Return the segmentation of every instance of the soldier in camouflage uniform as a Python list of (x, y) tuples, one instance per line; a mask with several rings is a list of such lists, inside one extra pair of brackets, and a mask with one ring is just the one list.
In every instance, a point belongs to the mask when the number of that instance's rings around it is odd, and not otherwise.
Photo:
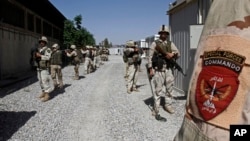
[(96, 67), (99, 68), (101, 63), (100, 51), (100, 47), (98, 46), (96, 46)]
[(47, 101), (50, 99), (50, 95), (49, 95), (53, 90), (54, 89), (51, 85), (50, 80), (51, 82), (51, 77), (49, 71), (49, 66), (50, 68), (49, 61), (50, 60), (52, 51), (51, 50), (48, 46), (47, 48), (48, 41), (46, 37), (44, 36), (42, 36), (39, 40), (39, 45), (40, 45), (38, 49), (35, 53), (35, 57), (37, 61), (38, 66), (37, 68), (38, 80), (39, 80), (42, 91), (42, 94), (38, 97), (41, 98), (43, 102)]
[(126, 51), (128, 47), (127, 45), (123, 51), (123, 60), (125, 64), (125, 73), (124, 77), (127, 82), (128, 76), (128, 66), (129, 68), (128, 62), (128, 58), (126, 54)]
[[(158, 33), (160, 36), (160, 38), (152, 43), (150, 47), (148, 65), (150, 73), (150, 76), (152, 76), (153, 93), (154, 101), (154, 109), (152, 114), (154, 115), (156, 119), (162, 121), (166, 121), (166, 119), (165, 118), (160, 116), (159, 114), (160, 100), (162, 95), (165, 99), (164, 111), (165, 110), (173, 115), (174, 111), (174, 110), (171, 105), (172, 103), (173, 88), (174, 82), (174, 78), (171, 66), (168, 64), (167, 59), (172, 59), (175, 57), (179, 57), (179, 52), (177, 48), (174, 44), (173, 42), (169, 41), (169, 32), (167, 28), (164, 24)], [(160, 48), (166, 52), (166, 54), (162, 54), (158, 51), (156, 50), (156, 46), (160, 47)]]
[(138, 77), (138, 65), (139, 57), (138, 48), (135, 47), (134, 41), (130, 40), (131, 41), (127, 41), (126, 44), (127, 47), (125, 49), (125, 53), (128, 59), (127, 64), (128, 62), (128, 69), (127, 86), (127, 93), (130, 94), (131, 94), (132, 91), (136, 91), (136, 92), (140, 91), (136, 88), (136, 85)]
[(63, 87), (62, 70), (62, 53), (60, 49), (59, 51), (60, 47), (58, 44), (53, 44), (52, 47), (52, 52), (51, 56), (50, 63), (51, 76), (54, 84), (54, 88), (61, 88)]
[(74, 66), (75, 75), (74, 79), (77, 80), (79, 80), (79, 71), (80, 63), (80, 59), (79, 55), (80, 55), (77, 50), (75, 45), (71, 45), (70, 47), (71, 51), (67, 50), (65, 51), (67, 56), (70, 57), (72, 57), (72, 63)]

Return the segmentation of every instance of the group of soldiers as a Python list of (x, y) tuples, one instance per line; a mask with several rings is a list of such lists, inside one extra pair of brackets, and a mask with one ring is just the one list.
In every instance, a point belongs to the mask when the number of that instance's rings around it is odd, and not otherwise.
[[(88, 45), (86, 47), (78, 48), (77, 49), (76, 45), (72, 44), (69, 49), (63, 50), (65, 51), (60, 50), (60, 46), (56, 43), (51, 46), (53, 47), (48, 47), (48, 39), (44, 36), (42, 36), (39, 40), (39, 47), (36, 48), (32, 53), (32, 58), (34, 63), (33, 63), (37, 70), (37, 75), (41, 88), (42, 92), (39, 97), (44, 103), (50, 99), (50, 94), (53, 90), (58, 89), (63, 89), (62, 68), (63, 63), (62, 58), (63, 54), (68, 57), (70, 58), (72, 66), (73, 64), (74, 66), (74, 80), (79, 80), (79, 68), (81, 63), (83, 63), (84, 69), (84, 73), (85, 75), (93, 72), (103, 64), (103, 61), (108, 61), (108, 57), (109, 53), (108, 49), (104, 48), (95, 47)], [(53, 86), (50, 85), (50, 80), (52, 79), (53, 81)]]
[(79, 67), (82, 62), (84, 65), (84, 74), (88, 74), (95, 71), (99, 66), (103, 64), (103, 61), (108, 61), (108, 57), (109, 53), (108, 49), (104, 48), (96, 47), (89, 45), (88, 45), (85, 47), (84, 47), (77, 49), (75, 45), (72, 45), (71, 44), (70, 49), (65, 50), (66, 56), (71, 58), (71, 62), (75, 67), (74, 66), (75, 76), (74, 80), (79, 80)]

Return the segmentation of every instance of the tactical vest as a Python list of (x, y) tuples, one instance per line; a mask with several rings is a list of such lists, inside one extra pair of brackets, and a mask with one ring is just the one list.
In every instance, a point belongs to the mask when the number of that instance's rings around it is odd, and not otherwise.
[(62, 55), (61, 51), (57, 50), (58, 51), (53, 52), (51, 56), (50, 63), (52, 65), (62, 65)]
[[(46, 69), (50, 67), (50, 61), (48, 60), (40, 60), (39, 62), (39, 66), (37, 66), (41, 69)], [(47, 48), (41, 52), (41, 55), (45, 55), (45, 52), (50, 48)]]
[[(171, 68), (173, 67), (169, 64), (167, 64), (167, 62), (165, 58), (165, 56), (164, 56), (156, 50), (155, 51), (152, 58), (152, 64), (153, 68), (159, 69), (160, 70), (162, 69), (164, 64), (166, 64), (167, 68)], [(157, 47), (158, 46), (164, 50), (164, 52), (168, 52), (170, 53), (172, 52), (171, 45), (171, 41), (169, 41), (168, 39), (167, 44), (163, 44), (160, 40), (156, 40), (155, 42)]]
[(75, 65), (80, 63), (81, 62), (80, 57), (79, 51), (77, 50), (75, 50), (76, 54), (76, 56), (72, 56), (72, 64)]
[(157, 46), (161, 47), (165, 52), (167, 52), (171, 53), (172, 52), (171, 45), (171, 41), (167, 40), (167, 44), (163, 44), (160, 40), (156, 40), (155, 42)]

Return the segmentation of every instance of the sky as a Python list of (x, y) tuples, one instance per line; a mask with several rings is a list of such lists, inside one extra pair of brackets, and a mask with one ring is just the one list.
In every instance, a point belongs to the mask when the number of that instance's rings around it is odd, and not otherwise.
[(126, 41), (131, 40), (137, 41), (156, 34), (162, 25), (164, 24), (168, 26), (169, 22), (167, 12), (169, 7), (169, 3), (176, 1), (174, 0), (49, 0), (67, 19), (72, 20), (78, 15), (82, 15), (82, 27), (84, 27), (92, 34), (93, 34), (97, 45), (106, 38), (114, 45), (118, 45), (125, 44)]

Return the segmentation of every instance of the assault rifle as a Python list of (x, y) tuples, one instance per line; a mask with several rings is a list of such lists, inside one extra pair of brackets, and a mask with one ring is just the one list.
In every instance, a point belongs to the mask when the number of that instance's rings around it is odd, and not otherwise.
[(185, 76), (187, 75), (183, 72), (183, 70), (180, 66), (175, 60), (171, 58), (172, 59), (168, 59), (164, 56), (166, 56), (166, 52), (161, 48), (158, 46), (156, 46), (156, 50), (163, 55), (167, 62), (169, 64), (179, 71), (180, 72)]

